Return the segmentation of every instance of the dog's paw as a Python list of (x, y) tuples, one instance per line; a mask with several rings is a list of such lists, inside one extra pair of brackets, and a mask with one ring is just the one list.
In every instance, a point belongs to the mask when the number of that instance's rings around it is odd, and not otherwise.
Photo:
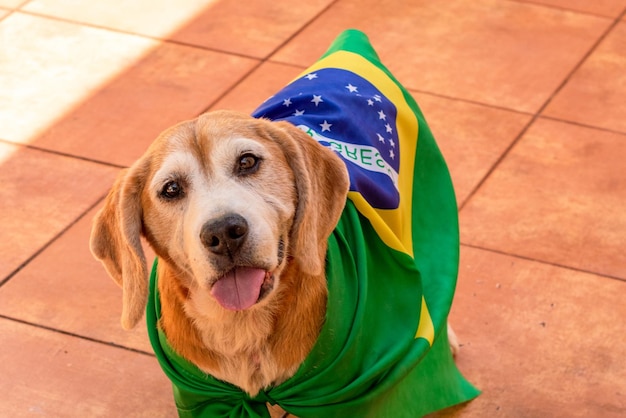
[(291, 417), (296, 418), (295, 416), (291, 415), (282, 409), (280, 406), (276, 405), (272, 405), (268, 403), (267, 407), (270, 413), (270, 417), (273, 418), (286, 418)]
[(449, 345), (453, 357), (456, 357), (460, 349), (460, 347), (457, 336), (452, 328), (448, 322), (447, 327), (447, 329)]

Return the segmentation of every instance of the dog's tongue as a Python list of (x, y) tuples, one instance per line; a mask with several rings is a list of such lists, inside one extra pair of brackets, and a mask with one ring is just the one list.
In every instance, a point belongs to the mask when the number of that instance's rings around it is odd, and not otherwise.
[(212, 288), (211, 293), (223, 308), (231, 310), (242, 310), (247, 309), (255, 304), (259, 297), (262, 285), (266, 275), (266, 271), (261, 269), (245, 267), (237, 267), (226, 274), (215, 283)]

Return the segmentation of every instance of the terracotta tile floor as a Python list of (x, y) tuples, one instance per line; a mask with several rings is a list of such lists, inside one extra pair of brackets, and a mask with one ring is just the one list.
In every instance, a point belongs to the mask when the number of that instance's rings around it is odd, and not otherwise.
[(462, 246), (458, 291), (451, 318), (463, 345), (457, 361), (464, 374), (484, 392), (470, 404), (437, 414), (446, 417), (626, 417), (626, 122), (626, 0), (448, 0), (421, 2), (365, 0), (255, 1), (244, 7), (236, 0), (139, 1), (0, 0), (0, 393), (0, 417), (175, 417), (169, 385), (152, 356), (144, 328), (125, 333), (119, 326), (121, 292), (87, 250), (90, 221), (120, 168), (129, 165), (163, 128), (212, 108), (230, 108), (249, 112), (318, 57), (341, 29), (354, 26), (367, 32), (388, 68), (415, 94), (450, 165), (459, 200)]

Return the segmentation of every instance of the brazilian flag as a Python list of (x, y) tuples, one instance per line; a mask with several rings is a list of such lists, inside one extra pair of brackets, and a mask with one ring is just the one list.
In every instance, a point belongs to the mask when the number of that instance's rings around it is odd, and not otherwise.
[(173, 383), (176, 402), (181, 417), (269, 417), (265, 403), (278, 404), (288, 412), (300, 417), (339, 418), (412, 418), (473, 399), (479, 392), (460, 375), (449, 350), (446, 324), (456, 284), (459, 256), (458, 216), (454, 192), (445, 162), (415, 101), (383, 65), (364, 34), (355, 30), (347, 30), (339, 36), (322, 58), (255, 111), (253, 116), (289, 121), (323, 145), (332, 149), (346, 162), (351, 184), (345, 209), (335, 230), (329, 239), (326, 269), (329, 293), (326, 322), (312, 351), (292, 378), (251, 398), (236, 387), (207, 376), (173, 352), (156, 326), (160, 312), (154, 267), (151, 282), (151, 295), (148, 307), (148, 331), (160, 364)]

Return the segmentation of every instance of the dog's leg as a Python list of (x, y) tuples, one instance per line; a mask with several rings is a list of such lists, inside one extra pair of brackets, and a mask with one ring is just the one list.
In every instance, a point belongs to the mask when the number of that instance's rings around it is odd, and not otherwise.
[(459, 353), (460, 347), (457, 336), (456, 335), (450, 324), (448, 322), (447, 326), (447, 330), (449, 343), (450, 350), (454, 358)]

